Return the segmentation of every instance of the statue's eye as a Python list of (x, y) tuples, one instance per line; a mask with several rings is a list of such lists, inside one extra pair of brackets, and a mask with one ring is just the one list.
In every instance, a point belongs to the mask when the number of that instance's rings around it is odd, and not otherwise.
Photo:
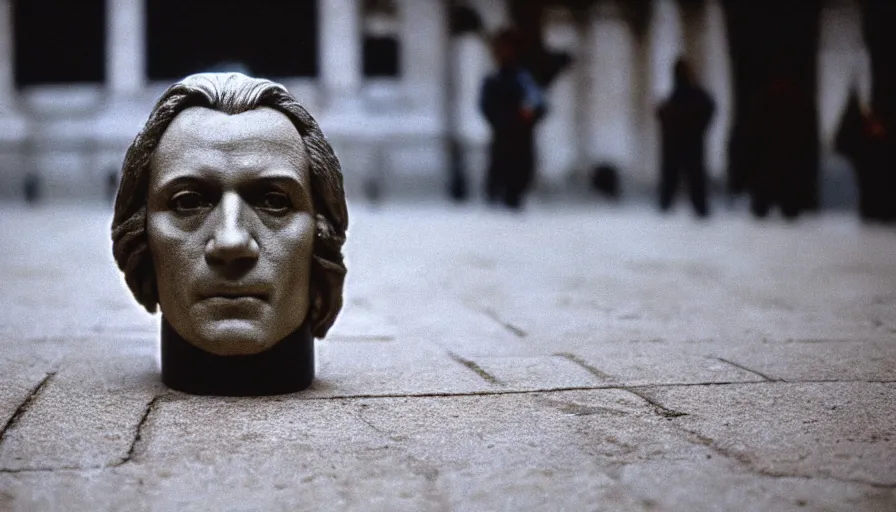
[(261, 208), (276, 214), (284, 214), (293, 207), (288, 195), (282, 192), (270, 191), (263, 194), (259, 199), (258, 206)]
[(174, 194), (170, 200), (169, 207), (176, 212), (184, 214), (194, 213), (203, 208), (209, 205), (209, 202), (205, 199), (203, 195), (198, 192), (191, 190), (186, 190)]

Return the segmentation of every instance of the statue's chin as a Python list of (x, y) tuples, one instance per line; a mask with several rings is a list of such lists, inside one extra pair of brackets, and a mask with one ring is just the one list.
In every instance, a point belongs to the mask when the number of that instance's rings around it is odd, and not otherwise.
[(217, 355), (228, 356), (251, 355), (263, 352), (271, 348), (289, 333), (282, 336), (256, 321), (241, 319), (228, 319), (208, 322), (198, 328), (195, 336), (185, 337), (187, 341), (201, 350)]

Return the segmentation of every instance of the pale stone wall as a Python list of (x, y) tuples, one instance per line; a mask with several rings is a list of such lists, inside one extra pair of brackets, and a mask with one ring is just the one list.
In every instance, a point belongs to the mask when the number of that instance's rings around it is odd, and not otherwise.
[(660, 138), (656, 110), (659, 105), (672, 90), (673, 82), (673, 65), (677, 58), (685, 52), (685, 46), (680, 12), (676, 0), (655, 0), (645, 41), (644, 70), (641, 85), (645, 89), (641, 96), (643, 102), (640, 106), (641, 126), (641, 137), (640, 142), (641, 154), (639, 159), (640, 167), (637, 171), (640, 185), (652, 185), (658, 180), (660, 160), (659, 155)]
[(723, 9), (719, 0), (708, 0), (705, 12), (702, 15), (702, 23), (696, 27), (703, 36), (700, 43), (702, 47), (702, 57), (701, 82), (713, 96), (716, 106), (715, 117), (709, 131), (707, 145), (707, 164), (710, 175), (718, 180), (724, 177), (727, 166), (727, 148), (728, 138), (733, 122), (733, 88), (725, 22)]
[(12, 13), (11, 0), (0, 0), (0, 194), (7, 190), (9, 194), (18, 193), (25, 171), (20, 163), (23, 159), (22, 154), (27, 142), (28, 126), (27, 120), (19, 111), (16, 92), (14, 87)]
[[(494, 68), (485, 36), (510, 23), (506, 0), (470, 0), (467, 4), (478, 11), (484, 23), (483, 33), (449, 37), (445, 0), (395, 0), (396, 18), (388, 22), (399, 38), (402, 75), (391, 79), (366, 79), (362, 75), (362, 36), (366, 20), (360, 0), (319, 0), (320, 73), (318, 79), (298, 78), (282, 80), (319, 121), (341, 157), (350, 194), (360, 191), (366, 183), (378, 182), (384, 193), (417, 187), (430, 195), (442, 193), (448, 162), (446, 130), (458, 138), (473, 194), (478, 195), (487, 159), (488, 128), (477, 109), (481, 81)], [(731, 77), (723, 13), (719, 0), (708, 0), (701, 9), (681, 8), (676, 0), (654, 0), (648, 32), (639, 39), (619, 9), (623, 0), (606, 0), (579, 19), (559, 8), (549, 9), (544, 18), (544, 42), (549, 49), (569, 52), (575, 59), (546, 92), (551, 112), (538, 128), (538, 187), (552, 191), (581, 185), (581, 178), (597, 164), (609, 163), (620, 169), (624, 183), (637, 188), (653, 188), (658, 176), (658, 137), (655, 107), (671, 90), (672, 65), (679, 54), (688, 56), (717, 103), (717, 113), (710, 131), (707, 158), (711, 175), (722, 180), (726, 163), (727, 137), (731, 122)], [(143, 0), (107, 0), (107, 83), (102, 85), (40, 86), (17, 91), (14, 84), (11, 0), (0, 0), (0, 195), (19, 195), (24, 174), (34, 171), (44, 178), (49, 196), (100, 197), (109, 172), (119, 167), (125, 148), (139, 129), (154, 101), (167, 84), (146, 80)], [(828, 0), (822, 13), (819, 61), (819, 99), (820, 135), (828, 147), (851, 85), (857, 83), (864, 98), (868, 97), (869, 76), (867, 52), (861, 39), (860, 14), (856, 0)]]
[[(575, 69), (567, 69), (558, 76), (547, 92), (546, 98), (549, 108), (549, 114), (540, 124), (537, 130), (537, 164), (539, 172), (538, 182), (541, 187), (550, 190), (562, 189), (581, 169), (580, 145), (577, 135), (577, 74)], [(555, 9), (547, 13), (544, 30), (545, 44), (549, 50), (573, 54), (581, 43), (581, 37), (570, 12), (562, 9)]]
[(634, 74), (635, 42), (632, 30), (623, 18), (616, 2), (606, 2), (591, 10), (585, 35), (584, 56), (586, 60), (582, 63), (587, 70), (584, 95), (586, 156), (587, 160), (594, 163), (612, 163), (624, 170), (634, 170), (634, 148), (637, 138), (634, 128), (637, 113), (634, 94)]
[(870, 101), (870, 58), (862, 36), (860, 7), (856, 0), (827, 0), (821, 12), (820, 35), (820, 49), (818, 57), (818, 97), (820, 140), (823, 148), (830, 150), (837, 127), (846, 105), (851, 88), (856, 87), (864, 107), (868, 108)]

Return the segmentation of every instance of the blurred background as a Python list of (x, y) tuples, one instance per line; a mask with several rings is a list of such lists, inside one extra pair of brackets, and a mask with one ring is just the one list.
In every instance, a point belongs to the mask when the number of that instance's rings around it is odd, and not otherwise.
[(534, 127), (534, 196), (574, 200), (625, 197), (654, 199), (660, 178), (661, 134), (656, 110), (673, 91), (673, 67), (680, 57), (688, 60), (695, 79), (714, 101), (714, 114), (705, 134), (705, 164), (709, 194), (731, 206), (748, 202), (772, 182), (786, 181), (792, 213), (827, 208), (854, 209), (868, 219), (893, 220), (896, 114), (895, 3), (888, 0), (357, 0), (219, 0), (207, 3), (167, 0), (0, 0), (0, 196), (14, 200), (110, 200), (124, 152), (165, 87), (187, 74), (202, 71), (241, 71), (285, 84), (320, 122), (343, 164), (348, 195), (376, 201), (409, 196), (481, 201), (492, 133), (480, 108), (483, 80), (496, 69), (490, 45), (495, 33), (514, 27), (520, 60), (545, 96), (546, 113)]

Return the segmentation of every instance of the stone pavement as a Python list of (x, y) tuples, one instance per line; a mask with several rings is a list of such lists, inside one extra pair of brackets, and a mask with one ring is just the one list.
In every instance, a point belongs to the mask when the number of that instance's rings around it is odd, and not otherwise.
[(168, 391), (157, 382), (157, 319), (142, 311), (130, 297), (111, 259), (106, 207), (73, 205), (29, 210), (6, 204), (0, 212), (0, 510), (683, 510), (801, 510), (896, 511), (896, 229), (863, 226), (847, 214), (762, 223), (728, 212), (701, 224), (683, 213), (665, 219), (644, 208), (534, 206), (520, 216), (473, 207), (425, 206), (354, 207), (347, 249), (349, 270), (345, 308), (329, 339), (318, 342), (318, 381), (309, 392), (265, 398), (208, 398)]

